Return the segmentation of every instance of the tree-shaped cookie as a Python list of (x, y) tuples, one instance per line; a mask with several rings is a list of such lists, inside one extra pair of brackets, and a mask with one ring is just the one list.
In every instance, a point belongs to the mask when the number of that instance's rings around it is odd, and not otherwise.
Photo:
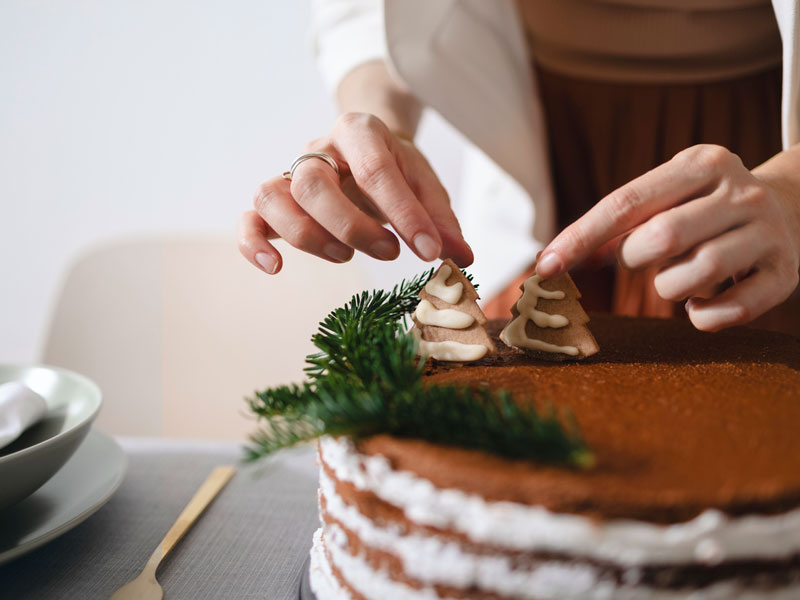
[(446, 259), (420, 293), (420, 302), (413, 316), (414, 326), (411, 331), (419, 342), (419, 354), (441, 361), (468, 362), (477, 360), (496, 350), (484, 326), (487, 320), (476, 301), (479, 297), (474, 287), (452, 260)]
[(580, 293), (567, 273), (553, 279), (543, 280), (537, 275), (530, 276), (521, 286), (522, 295), (512, 309), (512, 318), (501, 334), (501, 340), (508, 345), (518, 348), (547, 360), (576, 360), (585, 358), (598, 352), (599, 348), (593, 335), (585, 325), (590, 319), (579, 303)]

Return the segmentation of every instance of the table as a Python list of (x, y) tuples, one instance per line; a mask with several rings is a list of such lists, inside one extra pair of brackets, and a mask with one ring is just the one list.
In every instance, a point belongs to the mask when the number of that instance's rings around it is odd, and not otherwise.
[(130, 459), (126, 478), (112, 499), (94, 515), (74, 529), (46, 545), (0, 567), (0, 599), (83, 599), (106, 598), (117, 588), (136, 576), (172, 523), (215, 465), (238, 463), (239, 471), (182, 541), (164, 561), (157, 574), (167, 600), (192, 599), (223, 599), (296, 600), (302, 567), (311, 545), (311, 536), (318, 525), (316, 497), (317, 477), (312, 446), (286, 451), (254, 465), (241, 465), (241, 444), (128, 438), (117, 438)]

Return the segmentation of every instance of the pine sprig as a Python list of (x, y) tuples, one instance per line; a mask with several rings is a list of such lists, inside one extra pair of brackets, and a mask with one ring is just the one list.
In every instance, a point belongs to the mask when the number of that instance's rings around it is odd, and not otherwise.
[(321, 323), (312, 340), (320, 352), (306, 357), (308, 381), (302, 385), (282, 386), (258, 392), (249, 401), (251, 411), (264, 423), (263, 429), (251, 437), (252, 445), (246, 449), (246, 459), (253, 460), (323, 435), (346, 435), (360, 437), (381, 433), (482, 450), (513, 458), (583, 467), (591, 464), (591, 457), (573, 422), (559, 416), (551, 409), (539, 411), (532, 402), (520, 403), (506, 392), (476, 391), (466, 387), (422, 385), (422, 364), (416, 357), (417, 341), (405, 332), (404, 319), (417, 307), (419, 293), (434, 272), (430, 270), (389, 290), (377, 290), (356, 295), (346, 305), (331, 312)]
[(369, 366), (369, 360), (363, 360), (365, 355), (375, 354), (365, 341), (370, 336), (372, 327), (377, 324), (393, 324), (395, 330), (399, 329), (399, 322), (407, 315), (413, 313), (419, 301), (418, 294), (434, 273), (432, 269), (407, 281), (403, 281), (390, 291), (383, 290), (365, 291), (355, 296), (344, 306), (333, 311), (320, 323), (318, 332), (312, 336), (312, 343), (322, 351), (306, 358), (309, 366), (304, 369), (311, 380), (315, 381), (330, 373), (338, 373), (360, 376), (369, 376), (358, 367)]

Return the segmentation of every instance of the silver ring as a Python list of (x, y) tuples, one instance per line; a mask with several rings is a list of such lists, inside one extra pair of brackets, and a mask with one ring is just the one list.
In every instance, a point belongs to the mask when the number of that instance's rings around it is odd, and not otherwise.
[(324, 161), (333, 168), (338, 177), (339, 173), (339, 169), (335, 160), (328, 154), (320, 152), (312, 152), (303, 154), (296, 158), (292, 164), (289, 170), (282, 174), (283, 178), (292, 181), (294, 173), (297, 167), (303, 162), (310, 159), (320, 159)]

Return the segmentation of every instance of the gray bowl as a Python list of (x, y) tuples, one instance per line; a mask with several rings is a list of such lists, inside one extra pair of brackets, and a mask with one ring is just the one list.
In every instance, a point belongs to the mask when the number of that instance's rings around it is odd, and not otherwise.
[(0, 510), (12, 505), (27, 497), (40, 487), (62, 467), (80, 445), (89, 431), (92, 422), (98, 413), (102, 402), (102, 395), (97, 385), (85, 377), (64, 369), (45, 366), (0, 365), (0, 384), (12, 381), (20, 381), (42, 396), (46, 400), (48, 409), (43, 419), (28, 429), (15, 441), (0, 450)]

